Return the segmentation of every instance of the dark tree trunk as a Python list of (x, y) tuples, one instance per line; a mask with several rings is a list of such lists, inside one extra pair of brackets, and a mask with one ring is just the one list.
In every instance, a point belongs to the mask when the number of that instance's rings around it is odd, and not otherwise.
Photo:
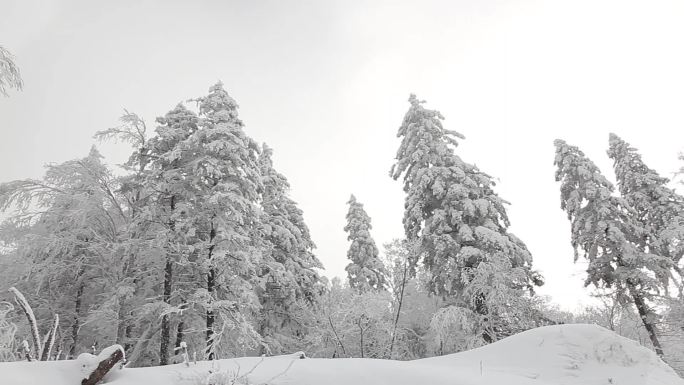
[(75, 306), (74, 319), (72, 324), (71, 333), (72, 344), (69, 353), (69, 358), (75, 358), (75, 356), (78, 340), (79, 329), (80, 319), (80, 315), (82, 303), (82, 297), (84, 289), (84, 284), (81, 284), (78, 289), (75, 300)]
[(632, 292), (632, 296), (643, 324), (648, 333), (649, 337), (654, 348), (656, 353), (661, 357), (664, 355), (662, 347), (658, 339), (657, 334), (657, 330), (656, 326), (649, 317), (651, 314), (651, 312), (643, 297), (635, 292), (632, 285), (630, 285), (630, 289)]
[(180, 345), (183, 340), (184, 336), (184, 323), (185, 322), (181, 321), (177, 324), (176, 336), (175, 345), (174, 343), (174, 348), (180, 348)]
[[(488, 321), (488, 311), (484, 294), (479, 294), (476, 299), (475, 303), (475, 307), (476, 313), (485, 317), (483, 321), (486, 324)], [(482, 335), (483, 340), (488, 344), (494, 342), (494, 336), (490, 335), (490, 331), (486, 326), (483, 330)]]
[[(214, 334), (213, 329), (215, 320), (215, 316), (213, 310), (207, 310), (206, 315), (206, 329), (207, 359), (213, 360), (215, 356), (214, 352), (213, 341)], [(216, 275), (216, 268), (210, 267), (207, 277), (207, 290), (211, 301), (213, 301), (216, 282), (215, 283)], [(212, 221), (209, 236), (209, 241), (208, 260), (211, 261), (213, 254), (214, 246), (213, 241), (216, 235), (216, 233)]]
[[(168, 350), (170, 339), (170, 321), (168, 313), (162, 316), (161, 326), (160, 349), (160, 365), (167, 365), (169, 356)], [(164, 289), (163, 298), (164, 303), (169, 304), (171, 295), (173, 274), (173, 263), (171, 259), (167, 259), (165, 267)]]
[(83, 379), (81, 385), (95, 385), (119, 362), (124, 359), (124, 355), (121, 349), (117, 349), (108, 357), (102, 361), (100, 361), (96, 369), (90, 374), (88, 378)]
[[(162, 316), (161, 326), (160, 345), (160, 365), (167, 365), (169, 356), (170, 331), (171, 327), (168, 313)], [(170, 304), (172, 290), (173, 276), (173, 261), (171, 253), (167, 251), (164, 275), (163, 294), (162, 299), (165, 304)], [(169, 215), (171, 218), (175, 210), (175, 196), (171, 195), (170, 200)], [(175, 230), (175, 222), (173, 219), (169, 219), (168, 224), (171, 236), (175, 238), (174, 234)]]
[[(208, 352), (209, 353), (207, 358), (210, 360), (214, 360), (213, 346), (212, 348), (213, 340), (213, 329), (215, 318), (213, 310), (207, 310), (206, 315), (206, 340)], [(209, 271), (207, 278), (207, 288), (209, 295), (213, 297), (214, 288), (215, 284), (215, 269), (211, 268)]]
[(125, 342), (124, 348), (126, 352), (127, 355), (131, 350), (132, 346), (131, 341), (131, 339), (133, 331), (133, 325), (129, 323), (126, 327), (125, 330), (125, 338), (126, 344)]
[(127, 316), (127, 305), (125, 296), (119, 298), (118, 324), (117, 328), (116, 343), (124, 346), (128, 346), (126, 331), (128, 327)]

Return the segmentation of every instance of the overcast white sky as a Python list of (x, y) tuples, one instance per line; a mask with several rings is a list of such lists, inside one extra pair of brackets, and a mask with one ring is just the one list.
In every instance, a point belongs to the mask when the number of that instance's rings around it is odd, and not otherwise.
[[(668, 177), (680, 166), (677, 155), (684, 147), (684, 2), (678, 1), (372, 1), (109, 1), (8, 1), (0, 5), (0, 44), (15, 54), (25, 82), (25, 90), (0, 99), (0, 182), (42, 175), (43, 165), (87, 155), (95, 131), (116, 125), (124, 107), (139, 114), (153, 127), (154, 120), (180, 101), (205, 94), (209, 86), (220, 79), (238, 103), (249, 135), (274, 147), (276, 167), (290, 179), (292, 195), (301, 205), (328, 276), (343, 276), (348, 245), (344, 231), (347, 198), (354, 192), (374, 221), (373, 235), (379, 245), (402, 235), (403, 195), (400, 184), (387, 177), (398, 143), (396, 134), (412, 91), (446, 116), (445, 127), (462, 132), (466, 137), (457, 150), (462, 157), (499, 179), (498, 193), (509, 202), (513, 231), (526, 242), (548, 283), (541, 291), (569, 310), (587, 301), (581, 265), (573, 265), (568, 222), (559, 205), (559, 187), (554, 181), (552, 139), (563, 138), (581, 148), (613, 179), (610, 161), (605, 154), (609, 132), (614, 132), (639, 148), (649, 165)], [(102, 145), (101, 149), (111, 164), (122, 163), (131, 151), (123, 145)]]

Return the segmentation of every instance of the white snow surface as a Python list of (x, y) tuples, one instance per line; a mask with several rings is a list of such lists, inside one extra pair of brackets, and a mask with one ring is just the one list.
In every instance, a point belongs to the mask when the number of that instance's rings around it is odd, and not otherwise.
[[(109, 375), (107, 383), (115, 385), (165, 385), (230, 384), (235, 377), (242, 377), (242, 381), (234, 384), (345, 385), (414, 385), (418, 384), (441, 385), (551, 385), (684, 385), (684, 381), (650, 350), (599, 326), (570, 324), (544, 327), (525, 332), (484, 347), (461, 353), (407, 362), (369, 359), (299, 359), (301, 353), (272, 357), (251, 357), (204, 362), (187, 366), (181, 364), (147, 368), (125, 368)], [(59, 385), (79, 384), (82, 378), (78, 360), (43, 362), (17, 362), (0, 364), (0, 383), (4, 385), (44, 384)]]

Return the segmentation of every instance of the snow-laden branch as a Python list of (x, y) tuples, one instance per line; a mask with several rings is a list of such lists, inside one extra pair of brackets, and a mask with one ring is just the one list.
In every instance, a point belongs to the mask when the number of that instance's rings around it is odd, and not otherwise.
[(42, 345), (40, 336), (38, 331), (36, 319), (32, 309), (22, 293), (14, 287), (12, 287), (8, 290), (13, 293), (15, 297), (15, 302), (21, 307), (25, 314), (29, 322), (34, 343), (36, 357), (38, 360), (41, 356), (41, 349)]

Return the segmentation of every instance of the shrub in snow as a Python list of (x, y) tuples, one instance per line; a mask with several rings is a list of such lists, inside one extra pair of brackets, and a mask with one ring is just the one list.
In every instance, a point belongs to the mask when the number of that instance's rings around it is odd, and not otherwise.
[(0, 362), (14, 361), (16, 358), (14, 354), (15, 346), (15, 335), (17, 328), (15, 324), (7, 320), (7, 316), (14, 308), (12, 304), (8, 302), (0, 302)]

